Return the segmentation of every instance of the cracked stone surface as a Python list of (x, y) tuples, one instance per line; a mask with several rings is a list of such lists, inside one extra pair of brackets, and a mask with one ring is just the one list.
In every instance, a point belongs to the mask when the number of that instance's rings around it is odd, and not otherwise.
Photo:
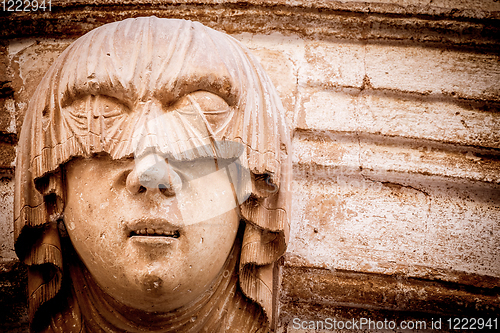
[[(306, 11), (314, 4), (304, 1), (251, 1), (246, 9), (209, 5), (221, 2), (192, 0), (171, 8), (168, 1), (163, 1), (164, 11), (129, 10), (127, 1), (113, 13), (123, 16), (141, 13), (198, 18), (214, 28), (226, 31), (247, 46), (258, 59), (276, 87), (284, 104), (289, 124), (293, 131), (294, 167), (292, 224), (289, 244), (282, 268), (282, 332), (302, 332), (291, 328), (293, 316), (335, 315), (344, 318), (367, 315), (363, 307), (376, 306), (382, 309), (377, 315), (383, 318), (396, 304), (407, 311), (438, 312), (447, 310), (447, 299), (455, 300), (449, 311), (463, 313), (475, 305), (485, 311), (488, 305), (497, 314), (500, 307), (495, 291), (500, 285), (500, 87), (500, 61), (495, 27), (500, 16), (500, 3), (496, 1), (455, 0), (451, 1), (407, 0), (392, 4), (385, 1), (316, 1), (322, 12)], [(72, 11), (64, 39), (54, 38), (63, 28), (53, 26), (46, 36), (30, 36), (23, 32), (4, 47), (2, 55), (8, 67), (7, 80), (14, 93), (2, 100), (0, 119), (2, 167), (13, 174), (15, 136), (22, 123), (28, 100), (45, 70), (75, 37), (111, 18), (97, 18), (82, 7)], [(5, 235), (11, 232), (12, 178), (5, 178), (0, 191), (0, 226)], [(6, 235), (0, 255), (6, 259), (15, 258)], [(348, 296), (358, 310), (345, 310)], [(67, 5), (68, 1), (59, 1), (60, 9)], [(114, 1), (95, 1), (110, 6)]]

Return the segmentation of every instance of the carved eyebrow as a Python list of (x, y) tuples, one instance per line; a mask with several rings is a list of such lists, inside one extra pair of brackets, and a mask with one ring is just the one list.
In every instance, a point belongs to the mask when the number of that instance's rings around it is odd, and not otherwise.
[(207, 74), (196, 78), (196, 84), (192, 84), (193, 79), (189, 74), (187, 75), (182, 74), (171, 82), (170, 80), (168, 85), (155, 86), (155, 90), (151, 95), (158, 99), (164, 105), (169, 105), (174, 103), (184, 97), (198, 91), (203, 91), (211, 93), (223, 99), (230, 107), (234, 107), (237, 103), (239, 98), (238, 85), (233, 82), (234, 79), (226, 75), (211, 75)]
[(84, 98), (87, 96), (105, 96), (114, 100), (130, 109), (137, 96), (133, 96), (131, 90), (119, 85), (112, 85), (111, 81), (108, 77), (105, 81), (90, 80), (76, 83), (72, 85), (65, 85), (63, 90), (62, 97), (60, 101), (62, 107), (66, 107), (72, 104), (76, 100)]
[(65, 102), (61, 103), (62, 107), (68, 107), (72, 105), (77, 101), (85, 99), (89, 97), (95, 97), (95, 102), (100, 101), (100, 103), (106, 103), (106, 100), (111, 101), (116, 104), (123, 106), (127, 114), (131, 110), (131, 106), (129, 101), (121, 99), (116, 97), (101, 93), (97, 94), (93, 94), (85, 92), (80, 92), (74, 95), (73, 98), (65, 100)]

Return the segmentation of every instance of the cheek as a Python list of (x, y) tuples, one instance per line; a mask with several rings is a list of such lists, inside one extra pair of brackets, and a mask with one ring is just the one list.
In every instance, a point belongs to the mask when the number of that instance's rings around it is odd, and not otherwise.
[(97, 194), (94, 198), (81, 196), (82, 200), (68, 200), (67, 204), (65, 208), (64, 219), (68, 234), (75, 248), (80, 254), (87, 253), (108, 252), (110, 245), (120, 242), (119, 235), (119, 217), (115, 215), (118, 210), (106, 201), (101, 201)]
[(75, 249), (82, 261), (92, 274), (99, 272), (100, 279), (112, 279), (113, 275), (117, 276), (121, 271), (116, 268), (123, 266), (121, 262), (124, 258), (118, 254), (124, 255), (124, 241), (119, 237), (121, 233), (117, 229), (110, 226), (105, 223), (109, 217), (104, 218), (99, 212), (86, 209), (80, 214), (71, 214), (76, 211), (69, 209), (67, 215), (65, 215), (65, 222), (70, 239)]
[(89, 181), (78, 180), (69, 184), (67, 193), (65, 211), (64, 213), (67, 229), (74, 229), (91, 231), (94, 229), (102, 229), (107, 227), (105, 221), (110, 220), (106, 217), (113, 217), (117, 207), (113, 207), (113, 194), (110, 190), (106, 194), (101, 187)]
[(234, 243), (239, 225), (239, 218), (236, 210), (232, 210), (215, 218), (190, 226), (186, 236), (188, 241), (183, 249), (184, 253), (189, 253), (193, 260), (197, 260), (197, 258), (205, 258), (200, 264), (212, 265), (216, 266), (216, 263), (224, 263)]

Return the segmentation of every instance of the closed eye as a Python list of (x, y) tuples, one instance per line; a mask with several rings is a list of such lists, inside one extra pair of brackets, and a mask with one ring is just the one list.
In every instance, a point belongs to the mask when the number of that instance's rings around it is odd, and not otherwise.
[(228, 113), (232, 111), (232, 109), (228, 108), (227, 109), (219, 110), (206, 110), (202, 112), (206, 115), (215, 115), (224, 114)]
[(98, 96), (98, 101), (96, 101), (97, 107), (101, 114), (105, 118), (110, 118), (129, 113), (130, 111), (128, 107), (115, 98), (103, 95)]
[(78, 99), (66, 107), (73, 118), (85, 118), (90, 117), (99, 118), (97, 117), (111, 118), (130, 113), (130, 111), (128, 107), (115, 98), (103, 95), (94, 96), (92, 95), (88, 95)]
[(202, 115), (210, 126), (212, 132), (216, 134), (229, 123), (232, 118), (231, 116), (234, 112), (234, 108), (230, 107), (223, 98), (213, 93), (205, 91), (197, 91), (184, 96), (167, 109), (174, 110), (180, 114), (190, 117), (196, 117)]

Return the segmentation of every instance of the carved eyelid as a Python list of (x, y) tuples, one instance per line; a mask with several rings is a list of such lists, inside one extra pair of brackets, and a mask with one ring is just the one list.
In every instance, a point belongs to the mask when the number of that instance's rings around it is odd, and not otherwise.
[(211, 110), (207, 110), (200, 107), (200, 111), (201, 111), (205, 114), (221, 114), (230, 112), (232, 109), (224, 98), (214, 93), (206, 91), (194, 91), (196, 92), (189, 93), (178, 99), (177, 104), (185, 99), (189, 100), (191, 104), (177, 109), (178, 112), (183, 113), (189, 114), (194, 113), (198, 113), (198, 110), (196, 110), (196, 105), (200, 106), (198, 101), (192, 95), (201, 92), (209, 94), (215, 98), (219, 98), (225, 104), (220, 108)]
[[(128, 114), (130, 110), (126, 102), (124, 102), (114, 97), (106, 95), (88, 95), (77, 99), (67, 106), (65, 107), (71, 107), (71, 113), (78, 117), (86, 117), (91, 114), (95, 116), (102, 116), (105, 118), (111, 118), (125, 114)], [(105, 110), (109, 108), (109, 111)], [(87, 108), (91, 108), (90, 110)], [(95, 113), (97, 110), (97, 114)]]
[(116, 106), (118, 106), (118, 108), (114, 107), (108, 112), (104, 112), (104, 110), (103, 109), (102, 116), (105, 118), (109, 118), (128, 113), (130, 109), (126, 102), (119, 99), (118, 98), (106, 95), (98, 95), (98, 100), (100, 100), (101, 105), (104, 109), (105, 106), (104, 102), (105, 103), (108, 101), (112, 103)]
[[(231, 112), (232, 110), (229, 106), (228, 108), (220, 110), (201, 110), (203, 114), (212, 115), (222, 114)], [(183, 108), (177, 109), (177, 113), (178, 112), (182, 114), (197, 114), (198, 112), (195, 108), (191, 107), (190, 107), (188, 111), (187, 108)]]
[(221, 114), (231, 112), (232, 110), (229, 106), (228, 108), (221, 110), (203, 110), (202, 109), (203, 113), (208, 114)]

